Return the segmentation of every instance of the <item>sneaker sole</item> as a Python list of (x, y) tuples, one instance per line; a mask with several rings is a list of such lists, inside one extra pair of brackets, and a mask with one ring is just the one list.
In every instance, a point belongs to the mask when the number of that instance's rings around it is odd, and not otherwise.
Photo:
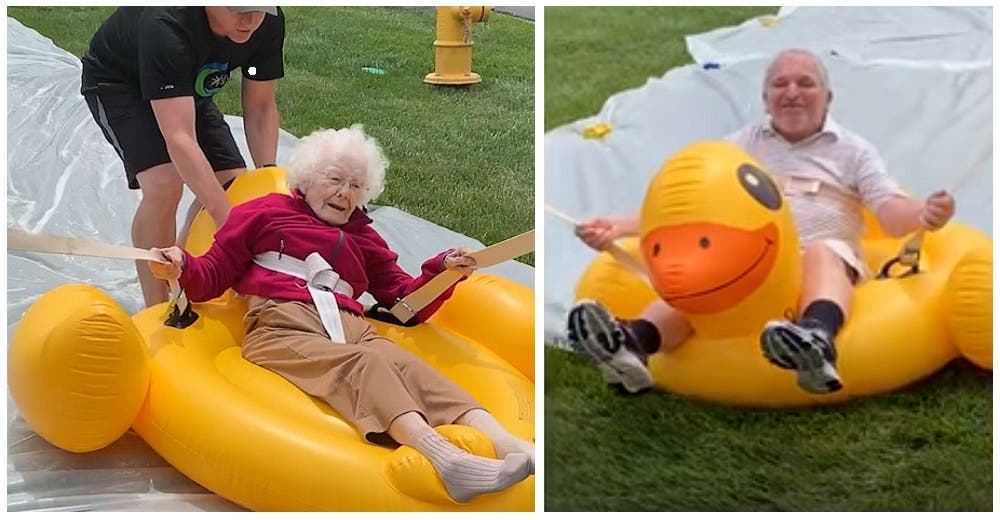
[(570, 311), (570, 328), (574, 327), (579, 347), (593, 359), (609, 382), (622, 384), (629, 393), (636, 393), (650, 388), (653, 382), (650, 374), (637, 358), (634, 363), (624, 363), (615, 357), (621, 353), (621, 347), (613, 341), (614, 327), (608, 325), (614, 323), (614, 318), (600, 305), (592, 301), (582, 301)]
[(835, 392), (841, 390), (843, 386), (839, 376), (833, 364), (826, 360), (821, 348), (809, 342), (803, 342), (798, 335), (789, 330), (783, 325), (772, 326), (769, 324), (762, 335), (765, 356), (773, 363), (779, 367), (796, 370), (798, 383), (800, 387), (811, 393), (823, 394)]

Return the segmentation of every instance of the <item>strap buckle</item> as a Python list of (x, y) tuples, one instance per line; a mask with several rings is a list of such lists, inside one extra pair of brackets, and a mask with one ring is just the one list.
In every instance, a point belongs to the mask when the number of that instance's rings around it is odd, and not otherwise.
[(175, 279), (169, 282), (171, 290), (171, 312), (164, 324), (170, 327), (180, 329), (184, 329), (196, 322), (199, 316), (193, 309), (183, 290)]
[[(902, 279), (919, 273), (919, 267), (924, 231), (920, 230), (904, 244), (898, 255), (884, 264), (876, 278), (876, 279), (881, 280), (892, 278)], [(897, 265), (910, 268), (895, 277), (891, 275), (892, 268)]]

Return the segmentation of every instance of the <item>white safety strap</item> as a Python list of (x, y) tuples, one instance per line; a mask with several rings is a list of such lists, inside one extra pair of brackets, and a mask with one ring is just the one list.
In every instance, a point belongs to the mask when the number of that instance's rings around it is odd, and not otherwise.
[(345, 343), (345, 339), (342, 322), (334, 293), (340, 293), (352, 298), (353, 291), (350, 285), (342, 280), (325, 259), (317, 251), (308, 255), (305, 261), (277, 252), (271, 251), (256, 255), (253, 262), (272, 271), (280, 272), (304, 280), (330, 339), (337, 343)]

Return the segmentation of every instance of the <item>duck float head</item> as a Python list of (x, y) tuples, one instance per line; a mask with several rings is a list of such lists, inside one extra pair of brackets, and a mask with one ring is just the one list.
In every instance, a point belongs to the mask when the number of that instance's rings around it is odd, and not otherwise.
[[(928, 376), (961, 354), (985, 369), (992, 368), (992, 242), (984, 233), (956, 222), (924, 237), (919, 273), (905, 278), (866, 281), (856, 286), (846, 324), (836, 338), (839, 371), (845, 387), (837, 393), (820, 395), (807, 393), (797, 386), (794, 372), (772, 366), (761, 353), (759, 335), (766, 321), (795, 317), (802, 281), (800, 245), (792, 214), (774, 179), (750, 155), (725, 142), (701, 142), (688, 146), (666, 161), (651, 181), (640, 211), (640, 240), (622, 241), (622, 249), (643, 261), (649, 273), (648, 284), (606, 253), (600, 254), (583, 275), (577, 287), (577, 298), (601, 301), (619, 318), (636, 318), (656, 299), (664, 300), (685, 316), (695, 332), (678, 348), (651, 356), (648, 366), (659, 389), (711, 401), (744, 406), (786, 407), (846, 401), (853, 396), (891, 392)], [(872, 224), (861, 244), (872, 271), (898, 251), (905, 239), (884, 237), (870, 217)]]
[(723, 142), (703, 142), (689, 146), (665, 163), (651, 182), (640, 213), (640, 249), (649, 271), (650, 281), (659, 296), (687, 317), (696, 332), (711, 335), (730, 335), (736, 332), (760, 328), (767, 321), (793, 312), (800, 287), (801, 273), (798, 239), (791, 213), (775, 181), (754, 159), (737, 147)]

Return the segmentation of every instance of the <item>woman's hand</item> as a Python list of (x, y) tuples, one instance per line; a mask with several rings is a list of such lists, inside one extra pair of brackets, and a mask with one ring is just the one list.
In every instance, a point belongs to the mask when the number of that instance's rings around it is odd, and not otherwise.
[(924, 209), (920, 216), (921, 222), (925, 228), (932, 230), (940, 229), (949, 221), (954, 214), (955, 210), (955, 201), (952, 195), (945, 190), (939, 190), (928, 197), (925, 203)]
[(475, 258), (471, 256), (469, 250), (465, 248), (457, 248), (445, 256), (443, 261), (445, 269), (454, 270), (465, 276), (470, 275), (477, 268), (477, 264)]
[(177, 280), (180, 276), (184, 266), (185, 258), (183, 251), (179, 247), (173, 246), (168, 248), (150, 248), (151, 251), (162, 256), (164, 260), (160, 262), (154, 261), (149, 261), (150, 269), (155, 277), (166, 281)]

